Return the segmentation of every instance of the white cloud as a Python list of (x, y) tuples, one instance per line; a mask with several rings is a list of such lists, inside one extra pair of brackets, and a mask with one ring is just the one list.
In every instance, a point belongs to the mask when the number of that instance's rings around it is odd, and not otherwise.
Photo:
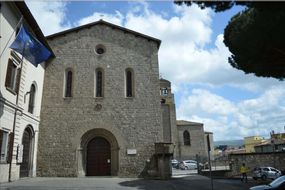
[(106, 20), (104, 21), (110, 22), (117, 25), (122, 25), (123, 23), (123, 18), (124, 18), (122, 14), (118, 11), (116, 11), (116, 14), (109, 14), (97, 12), (93, 13), (91, 16), (85, 17), (79, 20), (76, 24), (77, 25), (82, 25), (97, 21), (101, 19)]
[(184, 105), (180, 107), (180, 112), (190, 114), (188, 113), (193, 113), (193, 114), (201, 112), (209, 114), (213, 114), (226, 115), (236, 112), (236, 108), (235, 108), (234, 104), (220, 96), (213, 94), (206, 90), (199, 89), (195, 89), (191, 92), (191, 96), (189, 96), (185, 99), (182, 99), (181, 104), (179, 105)]
[(43, 1), (39, 2), (33, 1), (26, 1), (27, 4), (34, 17), (45, 35), (48, 35), (65, 30), (71, 27), (71, 25), (69, 24), (63, 24), (65, 19), (66, 19), (66, 13), (65, 15), (66, 9), (66, 2), (50, 1)]
[(181, 102), (177, 107), (177, 115), (179, 119), (185, 119), (204, 123), (205, 129), (206, 130), (214, 132), (215, 140), (229, 139), (241, 139), (246, 136), (257, 135), (268, 136), (270, 131), (274, 130), (277, 132), (281, 132), (285, 123), (285, 103), (284, 99), (285, 95), (285, 89), (280, 86), (273, 86), (267, 90), (258, 97), (254, 99), (248, 99), (238, 102), (234, 102), (212, 93), (206, 90), (196, 89), (192, 90), (188, 95), (187, 93), (181, 98)]
[(259, 99), (254, 99), (246, 100), (242, 103), (241, 107), (243, 107), (245, 111), (251, 109), (249, 108), (253, 108), (256, 110), (263, 111), (267, 111), (268, 109), (268, 107), (277, 106), (279, 105), (279, 101), (283, 99), (284, 98), (285, 90), (282, 86), (278, 86), (278, 87), (275, 86), (270, 89), (271, 90), (266, 90), (263, 95), (258, 98)]
[(223, 35), (221, 34), (216, 37), (215, 46), (211, 50), (204, 47), (211, 42), (212, 28), (211, 24), (214, 13), (209, 9), (202, 10), (196, 6), (178, 6), (173, 4), (173, 10), (176, 14), (174, 16), (166, 18), (161, 14), (155, 12), (149, 9), (148, 3), (144, 1), (136, 2), (130, 2), (133, 8), (129, 10), (124, 14), (118, 11), (113, 14), (101, 12), (95, 12), (91, 15), (80, 19), (72, 23), (68, 22), (66, 12), (66, 2), (43, 1), (42, 2), (28, 1), (28, 5), (44, 33), (47, 35), (67, 29), (71, 27), (85, 24), (96, 21), (102, 18), (107, 21), (160, 39), (162, 40), (159, 56), (160, 72), (163, 77), (171, 81), (176, 90), (183, 84), (192, 84), (197, 83), (214, 86), (227, 84), (239, 88), (246, 89), (252, 91), (261, 91), (269, 86), (279, 83), (276, 79), (258, 78), (252, 75), (246, 75), (241, 71), (232, 68), (227, 60), (230, 53), (223, 43)]
[(142, 9), (136, 7), (136, 11), (131, 11), (126, 15), (124, 25), (126, 27), (154, 37), (161, 39), (162, 43), (159, 52), (160, 72), (164, 78), (170, 80), (175, 87), (184, 84), (197, 83), (216, 86), (226, 85), (225, 84), (252, 91), (259, 91), (279, 82), (274, 79), (257, 78), (253, 74), (245, 75), (242, 71), (232, 68), (227, 61), (230, 53), (223, 43), (223, 34), (217, 35), (215, 43), (215, 47), (210, 49), (204, 47), (211, 42), (212, 28), (211, 24), (213, 13), (210, 9), (202, 10), (196, 6), (173, 6), (176, 12), (176, 16), (171, 17), (168, 19), (148, 9), (148, 6), (144, 4)]
[[(131, 11), (126, 16), (126, 20), (125, 25), (126, 27), (161, 39), (162, 41), (162, 49), (165, 43), (167, 47), (171, 42), (173, 45), (168, 47), (171, 47), (179, 45), (187, 45), (190, 43), (193, 48), (195, 45), (202, 46), (206, 43), (210, 41), (211, 30), (209, 26), (211, 19), (209, 15), (209, 11), (204, 11), (200, 10), (197, 6), (188, 7), (184, 7), (176, 10), (180, 16), (175, 16), (169, 19), (165, 19), (162, 15), (155, 13), (145, 8), (143, 13), (139, 15), (136, 14)], [(183, 47), (179, 48), (183, 50)]]

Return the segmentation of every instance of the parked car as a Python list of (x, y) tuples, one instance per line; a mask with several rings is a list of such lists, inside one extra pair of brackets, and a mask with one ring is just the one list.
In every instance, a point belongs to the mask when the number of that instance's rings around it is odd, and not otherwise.
[[(179, 163), (179, 168), (183, 170), (186, 169), (197, 169), (197, 161), (193, 160), (185, 160)], [(200, 166), (203, 167), (203, 164), (199, 163)]]
[(209, 169), (209, 164), (210, 163), (206, 162), (200, 166), (202, 166), (202, 169)]
[(272, 167), (257, 167), (259, 168), (255, 168), (253, 172), (253, 179), (255, 180), (260, 179), (264, 180), (269, 179), (275, 179), (281, 176), (281, 171)]
[(285, 176), (282, 176), (278, 178), (271, 182), (270, 184), (266, 185), (262, 185), (251, 187), (250, 190), (284, 190), (285, 188)]
[(171, 164), (173, 168), (177, 168), (177, 167), (179, 163), (176, 159), (172, 159), (174, 160), (171, 160)]

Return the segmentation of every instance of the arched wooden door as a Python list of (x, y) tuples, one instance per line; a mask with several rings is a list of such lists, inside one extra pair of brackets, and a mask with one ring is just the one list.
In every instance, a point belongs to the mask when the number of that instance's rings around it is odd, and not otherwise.
[(86, 168), (87, 166), (86, 172), (87, 170), (87, 176), (107, 176), (111, 175), (111, 148), (110, 144), (105, 138), (101, 137), (96, 137), (90, 141), (87, 146), (87, 163)]
[(29, 177), (29, 173), (31, 160), (30, 155), (31, 157), (31, 153), (32, 137), (32, 132), (30, 128), (26, 128), (23, 134), (22, 145), (23, 143), (23, 153), (22, 162), (20, 166), (20, 177)]

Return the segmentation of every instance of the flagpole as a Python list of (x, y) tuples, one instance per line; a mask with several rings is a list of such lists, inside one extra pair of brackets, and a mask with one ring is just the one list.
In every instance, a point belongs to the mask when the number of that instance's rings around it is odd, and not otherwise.
[(21, 17), (15, 28), (14, 27), (13, 31), (8, 40), (4, 47), (3, 51), (1, 52), (0, 57), (1, 58), (7, 47), (10, 41), (13, 36), (13, 35), (18, 27), (22, 22), (23, 18), (23, 15), (21, 15)]
[[(9, 168), (9, 174), (8, 179), (10, 183), (11, 181), (12, 165), (13, 159), (14, 145), (15, 139), (14, 141), (15, 133), (16, 123), (17, 117), (17, 113), (19, 109), (18, 108), (19, 95), (20, 91), (20, 87), (22, 75), (21, 74), (23, 66), (24, 55), (26, 44), (25, 42), (24, 45), (22, 56), (20, 62), (20, 67), (21, 71), (18, 73), (18, 69), (16, 69), (16, 75), (17, 77), (20, 73), (19, 83), (18, 90), (17, 88), (18, 92), (16, 94), (16, 100), (15, 107), (14, 118), (13, 125), (12, 136), (11, 145), (12, 147), (10, 151), (9, 158), (10, 163)], [(20, 21), (22, 20), (23, 16), (22, 16)], [(17, 78), (15, 79), (17, 80)], [(17, 81), (15, 82), (17, 83)], [(17, 153), (16, 154), (17, 156)]]

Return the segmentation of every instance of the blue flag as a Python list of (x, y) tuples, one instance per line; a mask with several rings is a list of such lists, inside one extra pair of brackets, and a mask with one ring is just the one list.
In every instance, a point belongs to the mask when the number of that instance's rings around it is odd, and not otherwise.
[(38, 40), (34, 37), (25, 29), (23, 25), (22, 25), (16, 37), (15, 41), (11, 44), (10, 48), (19, 53), (26, 59), (35, 66), (37, 67), (37, 65), (44, 61), (45, 61), (51, 56), (51, 52)]

